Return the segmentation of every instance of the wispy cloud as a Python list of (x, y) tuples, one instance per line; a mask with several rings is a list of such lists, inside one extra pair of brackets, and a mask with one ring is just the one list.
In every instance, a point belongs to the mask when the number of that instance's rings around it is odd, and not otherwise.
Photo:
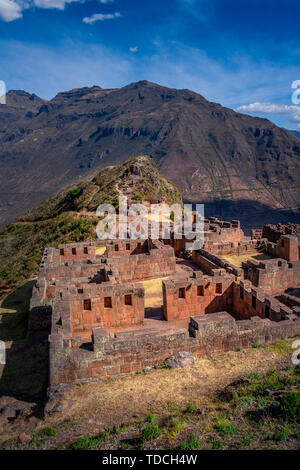
[(300, 129), (300, 106), (292, 105), (280, 105), (273, 103), (254, 102), (248, 105), (239, 106), (236, 110), (243, 113), (258, 114), (265, 114), (276, 115), (280, 114), (288, 118), (290, 122), (296, 123)]
[(22, 18), (22, 12), (23, 8), (16, 1), (12, 0), (0, 0), (0, 17), (3, 21), (9, 22)]
[[(23, 11), (27, 9), (35, 7), (45, 9), (53, 9), (64, 10), (66, 5), (77, 2), (83, 3), (87, 0), (0, 0), (0, 19), (9, 22), (19, 19), (23, 17)], [(115, 0), (98, 0), (103, 4), (107, 3), (111, 3)]]
[[(1, 79), (6, 81), (8, 89), (23, 89), (37, 94), (44, 98), (50, 98), (60, 91), (85, 86), (99, 85), (104, 88), (120, 87), (132, 82), (144, 79), (173, 88), (188, 88), (201, 94), (209, 100), (243, 112), (252, 114), (258, 111), (263, 117), (272, 116), (272, 120), (280, 125), (292, 128), (297, 127), (287, 124), (296, 122), (300, 107), (281, 105), (290, 99), (292, 77), (299, 77), (299, 68), (290, 66), (282, 67), (273, 63), (255, 62), (249, 58), (238, 56), (229, 61), (222, 63), (211, 58), (202, 50), (177, 43), (170, 45), (157, 44), (151, 53), (141, 54), (132, 53), (128, 47), (126, 52), (91, 43), (87, 48), (85, 43), (68, 40), (55, 47), (9, 41), (0, 41), (1, 57)], [(258, 102), (261, 107), (253, 107)], [(248, 103), (253, 104), (247, 109)], [(43, 79), (47, 75), (47, 82)]]
[(131, 47), (129, 48), (130, 52), (134, 53), (138, 51), (139, 47), (138, 49), (138, 46), (133, 46), (135, 47)]
[(83, 0), (33, 0), (34, 7), (35, 6), (40, 8), (49, 9), (55, 9), (64, 10), (66, 4), (82, 1)]
[(108, 20), (115, 19), (121, 17), (121, 14), (118, 12), (114, 12), (116, 13), (108, 14), (96, 13), (89, 17), (85, 17), (83, 18), (83, 22), (87, 24), (94, 24), (95, 22)]

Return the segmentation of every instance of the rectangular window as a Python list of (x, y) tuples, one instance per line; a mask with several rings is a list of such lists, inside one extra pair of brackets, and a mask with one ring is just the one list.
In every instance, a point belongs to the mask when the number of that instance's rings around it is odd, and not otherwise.
[(117, 253), (119, 250), (119, 246), (117, 245), (116, 244), (114, 248)]
[(240, 298), (243, 299), (244, 297), (244, 290), (242, 286), (240, 286)]
[(185, 288), (179, 288), (178, 297), (181, 298), (185, 298)]
[(137, 247), (137, 248), (141, 248), (141, 242), (138, 242)]
[(256, 297), (252, 296), (252, 306), (255, 310), (256, 308)]
[(132, 295), (125, 295), (125, 305), (132, 305)]
[(283, 240), (282, 238), (281, 243), (282, 248), (284, 248), (284, 238)]
[(197, 287), (197, 296), (204, 296), (204, 286), (202, 285), (198, 286)]
[(130, 244), (128, 244), (130, 243), (126, 244), (126, 250), (129, 251), (130, 249)]
[(91, 299), (85, 299), (84, 302), (84, 310), (91, 310)]
[(112, 301), (111, 297), (104, 297), (104, 307), (107, 308), (112, 308)]
[(88, 254), (88, 247), (84, 247), (84, 254)]
[(72, 248), (72, 255), (76, 255), (76, 248)]
[(266, 305), (265, 308), (265, 317), (268, 318), (270, 317), (270, 309), (269, 305)]
[(60, 249), (60, 255), (63, 256), (64, 256), (64, 249)]
[(217, 283), (216, 286), (216, 293), (218, 294), (222, 294), (222, 283)]

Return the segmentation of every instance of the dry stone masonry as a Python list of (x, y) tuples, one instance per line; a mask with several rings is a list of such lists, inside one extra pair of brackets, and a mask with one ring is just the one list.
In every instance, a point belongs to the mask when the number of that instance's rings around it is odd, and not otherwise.
[[(176, 240), (173, 235), (168, 241), (152, 240), (111, 240), (72, 244), (46, 249), (40, 265), (37, 282), (33, 290), (28, 335), (28, 339), (40, 332), (49, 331), (50, 365), (50, 386), (77, 381), (106, 379), (150, 367), (160, 366), (170, 357), (197, 356), (251, 346), (254, 342), (264, 343), (300, 333), (300, 297), (298, 287), (300, 283), (299, 239), (281, 227), (280, 236), (275, 242), (262, 235), (271, 233), (270, 238), (274, 239), (273, 232), (268, 229), (252, 231), (252, 239), (245, 238), (238, 221), (224, 222), (212, 217), (205, 220), (205, 243), (203, 249), (187, 253), (184, 249), (184, 240)], [(144, 281), (158, 279), (162, 287), (161, 308), (145, 308), (145, 292)], [(230, 254), (238, 255), (250, 253), (255, 250), (273, 255), (273, 259), (262, 261), (247, 260), (240, 269), (221, 257)], [(294, 289), (291, 295), (286, 289)]]

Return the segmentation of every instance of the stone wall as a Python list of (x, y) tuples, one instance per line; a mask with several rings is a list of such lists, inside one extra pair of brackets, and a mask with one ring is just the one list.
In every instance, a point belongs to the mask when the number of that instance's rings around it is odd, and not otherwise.
[(250, 320), (236, 321), (226, 312), (191, 317), (188, 331), (183, 329), (171, 334), (148, 334), (143, 330), (139, 332), (125, 334), (112, 338), (106, 328), (93, 329), (92, 346), (91, 350), (71, 347), (71, 340), (60, 332), (52, 333), (50, 337), (50, 386), (54, 387), (59, 384), (92, 379), (106, 379), (134, 372), (148, 366), (162, 366), (167, 357), (179, 351), (190, 351), (198, 357), (208, 354), (225, 351), (235, 350), (239, 347), (250, 347), (255, 341), (261, 344), (277, 340), (283, 336), (290, 337), (300, 333), (300, 319), (287, 320), (277, 323), (268, 320), (255, 317)]
[(275, 294), (280, 293), (289, 288), (298, 286), (300, 282), (300, 261), (297, 261), (290, 263), (282, 259), (273, 259), (271, 260), (267, 260), (263, 262), (256, 262), (253, 260), (249, 260), (245, 263), (243, 265), (245, 272), (245, 278), (251, 281), (253, 285), (262, 289), (268, 294)]
[(217, 274), (213, 277), (204, 275), (200, 272), (194, 272), (194, 278), (189, 278), (185, 280), (167, 280), (163, 281), (163, 290), (164, 318), (169, 321), (186, 318), (188, 318), (192, 315), (202, 315), (209, 313), (232, 309), (232, 284), (234, 280), (234, 276), (224, 274), (220, 275)]
[(69, 290), (67, 294), (69, 301), (69, 306), (71, 318), (71, 335), (84, 333), (85, 336), (92, 333), (92, 328), (104, 326), (113, 327), (127, 326), (141, 324), (144, 320), (144, 289), (143, 285), (134, 285), (127, 284), (122, 286), (108, 283), (94, 286), (86, 285), (81, 289)]
[(265, 243), (265, 247), (264, 251), (269, 255), (273, 257), (285, 259), (287, 261), (295, 261), (299, 260), (299, 242), (297, 237), (289, 235), (281, 235), (276, 243), (269, 242)]

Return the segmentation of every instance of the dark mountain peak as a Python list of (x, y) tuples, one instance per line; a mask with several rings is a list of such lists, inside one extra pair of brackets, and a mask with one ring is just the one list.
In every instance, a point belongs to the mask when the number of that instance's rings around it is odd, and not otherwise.
[[(248, 214), (260, 204), (264, 215), (272, 210), (297, 210), (300, 204), (300, 144), (296, 137), (267, 120), (242, 114), (207, 100), (197, 93), (186, 89), (178, 90), (143, 80), (118, 89), (103, 89), (97, 86), (80, 88), (60, 93), (50, 101), (45, 101), (24, 92), (11, 93), (15, 100), (23, 100), (26, 104), (23, 108), (1, 107), (0, 116), (1, 125), (0, 142), (0, 182), (3, 201), (0, 205), (0, 222), (10, 220), (52, 194), (71, 184), (96, 175), (102, 168), (122, 163), (133, 155), (151, 155), (161, 171), (180, 191), (186, 201), (206, 203), (211, 213), (222, 218), (232, 217), (243, 218), (241, 211)], [(28, 109), (28, 103), (32, 103), (32, 110)]]
[(68, 100), (68, 101), (80, 99), (84, 97), (85, 98), (99, 94), (107, 93), (105, 92), (108, 91), (101, 88), (101, 87), (97, 86), (93, 85), (95, 86), (89, 87), (76, 88), (69, 91), (66, 91), (58, 93), (51, 101), (53, 102), (62, 101)]
[(23, 90), (11, 90), (7, 93), (6, 98), (6, 104), (11, 107), (16, 108), (22, 108), (28, 110), (30, 110), (39, 106), (46, 101), (32, 93), (33, 94), (31, 94)]

